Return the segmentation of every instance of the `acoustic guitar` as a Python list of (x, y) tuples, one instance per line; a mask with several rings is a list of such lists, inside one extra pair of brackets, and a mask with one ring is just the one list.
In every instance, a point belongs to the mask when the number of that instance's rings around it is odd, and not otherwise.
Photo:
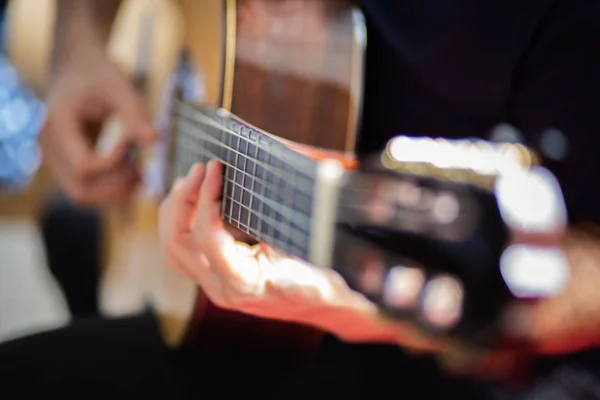
[[(351, 1), (272, 0), (125, 0), (117, 17), (107, 52), (143, 89), (163, 135), (161, 143), (142, 157), (149, 171), (146, 189), (125, 214), (120, 210), (107, 214), (108, 250), (102, 296), (107, 316), (140, 311), (149, 302), (161, 320), (166, 342), (175, 347), (199, 341), (199, 337), (225, 340), (255, 334), (271, 347), (281, 343), (289, 348), (304, 349), (309, 342), (318, 342), (321, 332), (280, 323), (256, 325), (251, 318), (215, 307), (196, 285), (167, 267), (160, 251), (156, 224), (157, 206), (175, 177), (184, 175), (194, 162), (218, 159), (225, 165), (222, 218), (236, 229), (287, 254), (323, 268), (333, 268), (355, 289), (376, 303), (387, 317), (410, 322), (427, 332), (483, 344), (494, 340), (496, 320), (509, 297), (550, 295), (561, 289), (568, 272), (559, 262), (547, 271), (546, 280), (505, 273), (517, 267), (508, 265), (517, 204), (525, 198), (545, 199), (561, 216), (565, 213), (560, 190), (551, 174), (537, 166), (535, 154), (519, 144), (395, 137), (373, 158), (358, 161), (353, 153), (361, 114), (363, 62), (367, 34), (363, 16)], [(35, 0), (12, 1), (9, 8), (9, 53), (28, 81), (41, 92), (47, 83), (47, 65), (50, 52), (54, 9), (47, 0), (41, 9)], [(105, 127), (105, 146), (121, 134), (116, 120)], [(416, 306), (406, 307), (407, 295), (419, 299)], [(443, 308), (448, 301), (459, 302), (459, 309)], [(118, 304), (127, 297), (137, 297), (129, 305)], [(442, 324), (425, 317), (437, 313)]]

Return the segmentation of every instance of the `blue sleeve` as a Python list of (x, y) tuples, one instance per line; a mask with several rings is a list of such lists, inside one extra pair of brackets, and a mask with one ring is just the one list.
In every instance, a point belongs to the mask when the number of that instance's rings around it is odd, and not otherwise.
[(36, 172), (41, 162), (41, 155), (38, 145), (38, 139), (45, 117), (45, 106), (29, 89), (19, 78), (17, 71), (4, 56), (0, 55), (0, 194), (25, 189)]

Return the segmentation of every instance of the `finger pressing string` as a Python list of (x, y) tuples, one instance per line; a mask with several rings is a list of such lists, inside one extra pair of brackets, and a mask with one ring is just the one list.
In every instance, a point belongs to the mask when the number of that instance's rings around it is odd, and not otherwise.
[(204, 164), (198, 163), (193, 165), (185, 179), (186, 181), (186, 187), (184, 196), (185, 196), (187, 201), (195, 206), (198, 203), (199, 193), (206, 174), (206, 168)]
[(197, 202), (198, 194), (205, 178), (206, 170), (203, 164), (195, 164), (190, 170), (186, 177), (176, 183), (173, 193), (173, 227), (178, 234), (187, 233), (191, 232), (190, 224), (194, 215), (195, 209)]
[(202, 185), (199, 204), (198, 226), (201, 232), (210, 232), (217, 228), (221, 228), (223, 225), (220, 216), (220, 198), (222, 187), (222, 167), (219, 162), (212, 160), (207, 165), (206, 178)]
[(220, 197), (222, 186), (222, 167), (217, 161), (211, 161), (207, 166), (206, 177), (202, 185), (197, 211), (196, 222), (194, 232), (212, 271), (223, 279), (232, 291), (242, 293), (255, 290), (260, 286), (260, 269), (255, 255), (248, 251), (247, 245), (236, 242), (232, 235), (226, 230), (220, 216)]
[(165, 203), (165, 207), (162, 212), (165, 214), (162, 220), (171, 221), (168, 234), (169, 239), (166, 245), (166, 252), (171, 265), (189, 278), (193, 279), (197, 279), (197, 268), (206, 268), (200, 251), (191, 234), (190, 225), (197, 201), (199, 191), (205, 176), (205, 167), (201, 164), (196, 164), (190, 170), (185, 178), (178, 178), (174, 184), (171, 196)]

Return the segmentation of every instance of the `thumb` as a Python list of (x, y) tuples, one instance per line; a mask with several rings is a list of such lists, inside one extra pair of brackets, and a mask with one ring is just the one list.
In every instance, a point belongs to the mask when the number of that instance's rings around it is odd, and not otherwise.
[(149, 110), (142, 97), (136, 90), (132, 83), (124, 77), (120, 76), (117, 80), (115, 86), (108, 91), (111, 98), (111, 103), (115, 106), (115, 111), (122, 123), (126, 135), (134, 141), (143, 144), (147, 144), (151, 143), (156, 139), (157, 135), (156, 129), (154, 128)]

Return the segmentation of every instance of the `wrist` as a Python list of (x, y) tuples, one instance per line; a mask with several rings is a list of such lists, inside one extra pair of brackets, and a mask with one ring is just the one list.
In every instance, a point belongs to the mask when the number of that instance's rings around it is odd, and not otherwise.
[(112, 23), (121, 0), (58, 0), (58, 6), (54, 47), (52, 57), (52, 74), (56, 73), (62, 66), (82, 57), (87, 57), (105, 53)]

